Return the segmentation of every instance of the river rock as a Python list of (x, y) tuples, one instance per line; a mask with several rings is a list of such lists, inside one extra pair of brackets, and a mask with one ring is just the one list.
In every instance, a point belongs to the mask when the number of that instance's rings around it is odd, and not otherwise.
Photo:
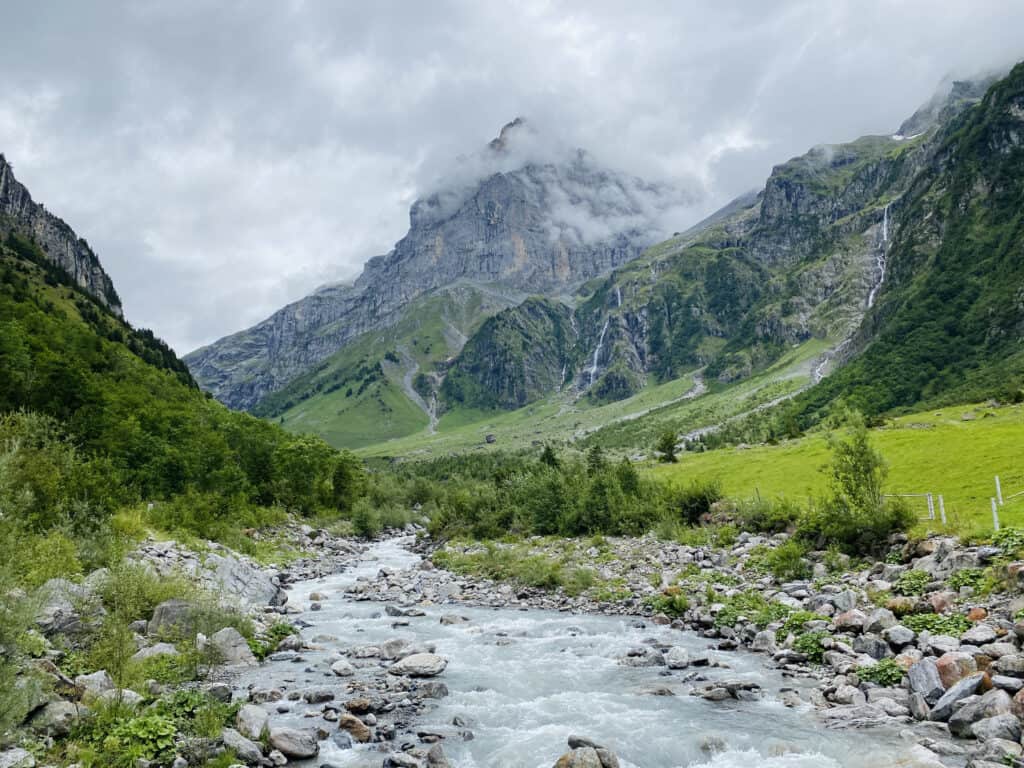
[(434, 744), (428, 751), (426, 763), (429, 768), (451, 768), (450, 764), (444, 752), (443, 747), (439, 744)]
[(314, 757), (319, 753), (319, 746), (316, 733), (313, 729), (299, 729), (284, 727), (271, 727), (268, 736), (268, 744), (273, 748), (281, 752), (285, 757), (298, 759)]
[(949, 652), (940, 657), (936, 663), (936, 668), (943, 685), (947, 690), (957, 682), (977, 672), (977, 664), (975, 658), (970, 654), (963, 652)]
[(916, 633), (908, 628), (900, 624), (896, 624), (883, 631), (883, 636), (890, 645), (897, 649), (901, 649), (905, 646), (910, 644), (916, 638)]
[(878, 608), (869, 614), (864, 627), (865, 631), (877, 634), (882, 633), (886, 630), (896, 625), (897, 621), (892, 611), (885, 608)]
[(137, 662), (146, 660), (160, 655), (175, 656), (180, 655), (176, 647), (169, 643), (157, 643), (157, 644), (138, 650), (131, 658), (131, 660)]
[(340, 677), (348, 677), (355, 674), (355, 669), (351, 663), (344, 659), (340, 659), (332, 664), (330, 668), (334, 674)]
[(949, 719), (953, 712), (954, 705), (959, 701), (974, 694), (985, 679), (985, 673), (977, 673), (961, 680), (948, 689), (934, 705), (929, 715), (930, 720), (944, 722)]
[(338, 728), (348, 734), (354, 742), (365, 743), (370, 741), (372, 735), (369, 727), (358, 717), (349, 713), (344, 713), (339, 716), (338, 723)]
[(967, 703), (954, 713), (949, 719), (949, 728), (953, 734), (962, 738), (966, 738), (972, 735), (972, 726), (979, 721), (1001, 715), (1009, 714), (1011, 709), (1011, 698), (1006, 692), (1000, 689), (994, 689)]
[(982, 742), (998, 739), (1019, 743), (1021, 736), (1021, 723), (1013, 714), (1001, 714), (981, 719), (974, 723), (970, 729), (973, 736)]
[(669, 669), (676, 670), (685, 669), (690, 666), (690, 657), (689, 652), (684, 647), (674, 646), (665, 654), (665, 661)]
[(413, 677), (432, 677), (441, 674), (447, 666), (447, 660), (438, 655), (430, 653), (419, 653), (404, 657), (387, 670), (392, 674)]
[(32, 754), (23, 748), (15, 748), (1, 751), (0, 752), (0, 768), (35, 768), (36, 762)]
[(221, 737), (225, 747), (233, 751), (238, 758), (248, 765), (260, 765), (263, 760), (262, 750), (258, 745), (241, 734), (237, 730), (229, 728), (224, 728), (221, 733)]
[(985, 624), (978, 624), (973, 627), (962, 634), (960, 638), (962, 643), (978, 646), (993, 642), (997, 639), (998, 635), (993, 627)]
[(269, 572), (233, 556), (211, 552), (205, 555), (200, 578), (208, 587), (232, 603), (242, 602), (254, 607), (269, 606), (284, 606), (287, 601), (287, 595)]
[(238, 711), (235, 721), (237, 730), (247, 738), (257, 741), (261, 739), (268, 724), (268, 713), (261, 707), (254, 704), (245, 704)]
[(216, 652), (220, 662), (229, 665), (257, 665), (257, 661), (245, 638), (233, 627), (225, 627), (212, 635), (209, 639), (209, 644)]
[(107, 613), (96, 594), (88, 586), (75, 584), (65, 579), (48, 580), (39, 590), (39, 594), (43, 596), (43, 603), (35, 618), (36, 624), (45, 636), (76, 635), (87, 631)]
[(929, 704), (934, 704), (941, 698), (945, 691), (937, 669), (935, 659), (928, 657), (912, 665), (907, 672), (910, 690), (922, 694)]

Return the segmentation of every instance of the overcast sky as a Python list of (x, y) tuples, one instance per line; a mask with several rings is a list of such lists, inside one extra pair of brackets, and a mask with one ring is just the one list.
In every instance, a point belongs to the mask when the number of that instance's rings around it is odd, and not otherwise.
[(354, 277), (369, 257), (386, 252), (408, 227), (407, 207), (451, 157), (480, 148), (513, 116), (525, 115), (612, 165), (649, 177), (697, 187), (702, 202), (679, 228), (762, 181), (773, 166), (817, 143), (849, 140), (862, 134), (892, 132), (944, 79), (1006, 65), (1024, 56), (1024, 3), (1019, 0), (831, 0), (667, 2), (383, 2), (225, 2), (88, 2), (35, 0), (6, 5), (0, 58), (0, 147), (30, 191), (89, 241), (114, 279), (132, 323), (154, 329), (181, 353), (252, 324), (324, 282)]

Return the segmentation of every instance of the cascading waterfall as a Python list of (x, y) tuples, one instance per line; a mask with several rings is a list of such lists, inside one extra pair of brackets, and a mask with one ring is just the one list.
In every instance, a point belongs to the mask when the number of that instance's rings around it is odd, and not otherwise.
[(622, 298), (620, 286), (616, 285), (617, 307), (621, 309), (622, 303)]
[(881, 246), (876, 253), (876, 270), (878, 274), (878, 280), (872, 288), (868, 295), (867, 307), (870, 309), (875, 302), (878, 293), (884, 281), (886, 266), (886, 255), (888, 239), (889, 221), (889, 212), (891, 203), (887, 203), (884, 208), (883, 214), (882, 231), (882, 241)]
[(598, 370), (599, 361), (605, 338), (610, 322), (610, 318), (605, 321), (600, 334), (597, 346), (594, 352), (592, 363), (589, 373), (589, 385), (593, 387)]

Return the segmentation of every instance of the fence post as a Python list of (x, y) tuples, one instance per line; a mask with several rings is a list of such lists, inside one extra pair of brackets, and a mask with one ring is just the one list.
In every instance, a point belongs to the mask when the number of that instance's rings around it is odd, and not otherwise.
[(1002, 495), (1000, 479), (998, 475), (995, 477), (996, 497), (1000, 506), (1004, 504), (1003, 496)]
[(997, 503), (995, 498), (991, 498), (991, 504), (993, 519), (994, 530), (998, 532), (1000, 528), (998, 512)]
[(927, 495), (927, 501), (929, 516), (929, 520), (934, 521), (935, 519), (935, 509), (933, 495), (930, 491)]
[(942, 525), (945, 526), (947, 523), (946, 514), (944, 504), (944, 498), (941, 493), (938, 498), (939, 500), (939, 507)]

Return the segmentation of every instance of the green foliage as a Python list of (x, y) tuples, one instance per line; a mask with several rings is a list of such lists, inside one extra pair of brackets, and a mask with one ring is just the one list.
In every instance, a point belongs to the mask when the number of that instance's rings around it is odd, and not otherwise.
[[(529, 554), (527, 548), (520, 546), (501, 546), (488, 542), (482, 551), (464, 554), (445, 550), (438, 551), (433, 556), (434, 563), (453, 572), (481, 576), (497, 581), (509, 581), (526, 586), (550, 590), (560, 587), (566, 582), (561, 562), (543, 555)], [(571, 575), (570, 580), (580, 577)]]
[(993, 544), (1001, 548), (1005, 555), (1013, 557), (1024, 550), (1024, 529), (1011, 527), (1007, 527), (993, 533), (992, 538)]
[(885, 658), (872, 665), (859, 668), (856, 674), (862, 679), (886, 687), (893, 687), (899, 685), (904, 676), (904, 670), (893, 659)]
[(667, 430), (660, 435), (655, 446), (655, 450), (659, 455), (659, 461), (666, 463), (677, 463), (676, 450), (676, 445), (678, 441), (678, 434), (673, 430)]
[(963, 568), (956, 571), (947, 579), (947, 583), (950, 588), (957, 591), (963, 587), (970, 587), (977, 590), (984, 582), (986, 577), (984, 569), (976, 568)]
[(26, 664), (32, 644), (29, 633), (34, 624), (34, 604), (25, 595), (14, 588), (15, 580), (4, 563), (0, 562), (0, 736), (20, 724), (28, 713), (32, 702), (43, 687), (43, 680), (31, 672)]
[(828, 469), (830, 481), (830, 494), (822, 503), (811, 510), (801, 522), (800, 529), (804, 536), (820, 539), (827, 543), (834, 544), (851, 554), (878, 551), (886, 545), (891, 534), (908, 528), (915, 521), (909, 508), (895, 500), (883, 498), (882, 489), (887, 472), (886, 464), (881, 456), (872, 446), (863, 420), (855, 419), (846, 440), (835, 438), (830, 441), (832, 461)]
[(655, 613), (663, 613), (671, 617), (682, 617), (689, 608), (689, 602), (686, 596), (679, 587), (670, 587), (660, 594), (645, 598), (644, 602), (650, 606)]
[(184, 599), (197, 597), (196, 587), (181, 575), (161, 576), (147, 566), (127, 560), (122, 560), (111, 565), (99, 586), (99, 593), (109, 612), (118, 614), (127, 622), (150, 618), (155, 607), (161, 603), (175, 598)]
[(923, 594), (925, 589), (931, 578), (927, 572), (915, 570), (908, 570), (900, 575), (893, 587), (894, 591), (900, 594), (910, 596), (918, 596)]
[(720, 484), (716, 481), (710, 481), (697, 479), (685, 486), (672, 486), (667, 491), (667, 506), (681, 521), (693, 526), (702, 520), (700, 519), (709, 513), (713, 504), (723, 498)]
[(795, 640), (793, 645), (793, 649), (807, 657), (808, 660), (814, 663), (821, 664), (825, 650), (821, 642), (829, 636), (828, 631), (816, 631), (814, 632), (808, 632), (798, 635)]
[(806, 559), (807, 547), (798, 540), (791, 538), (782, 544), (769, 550), (764, 557), (764, 565), (778, 581), (790, 581), (809, 578), (811, 571), (810, 563)]
[(751, 532), (761, 532), (771, 534), (785, 532), (796, 528), (804, 513), (802, 508), (793, 501), (783, 498), (774, 500), (758, 497), (739, 502), (737, 509), (737, 516), (744, 530)]
[(797, 635), (805, 634), (805, 625), (814, 621), (828, 621), (827, 617), (808, 611), (795, 611), (787, 616), (783, 622), (782, 626), (776, 631), (776, 638), (779, 643), (783, 642), (790, 634)]
[(275, 622), (266, 632), (256, 637), (248, 638), (248, 644), (254, 655), (261, 661), (276, 650), (282, 640), (298, 632), (295, 627), (286, 622)]
[(180, 733), (208, 738), (213, 738), (219, 735), (223, 727), (232, 725), (233, 720), (242, 702), (226, 703), (219, 702), (200, 690), (192, 689), (179, 689), (161, 697), (153, 705), (154, 712), (171, 720)]
[(759, 592), (755, 590), (747, 590), (730, 597), (720, 599), (725, 606), (715, 617), (715, 625), (719, 627), (734, 627), (742, 616), (761, 628), (790, 614), (790, 609), (783, 604), (769, 601)]
[(935, 634), (947, 635), (958, 637), (970, 627), (970, 623), (966, 616), (955, 614), (944, 615), (936, 614), (912, 614), (902, 617), (901, 621), (904, 626), (918, 633), (925, 631)]

